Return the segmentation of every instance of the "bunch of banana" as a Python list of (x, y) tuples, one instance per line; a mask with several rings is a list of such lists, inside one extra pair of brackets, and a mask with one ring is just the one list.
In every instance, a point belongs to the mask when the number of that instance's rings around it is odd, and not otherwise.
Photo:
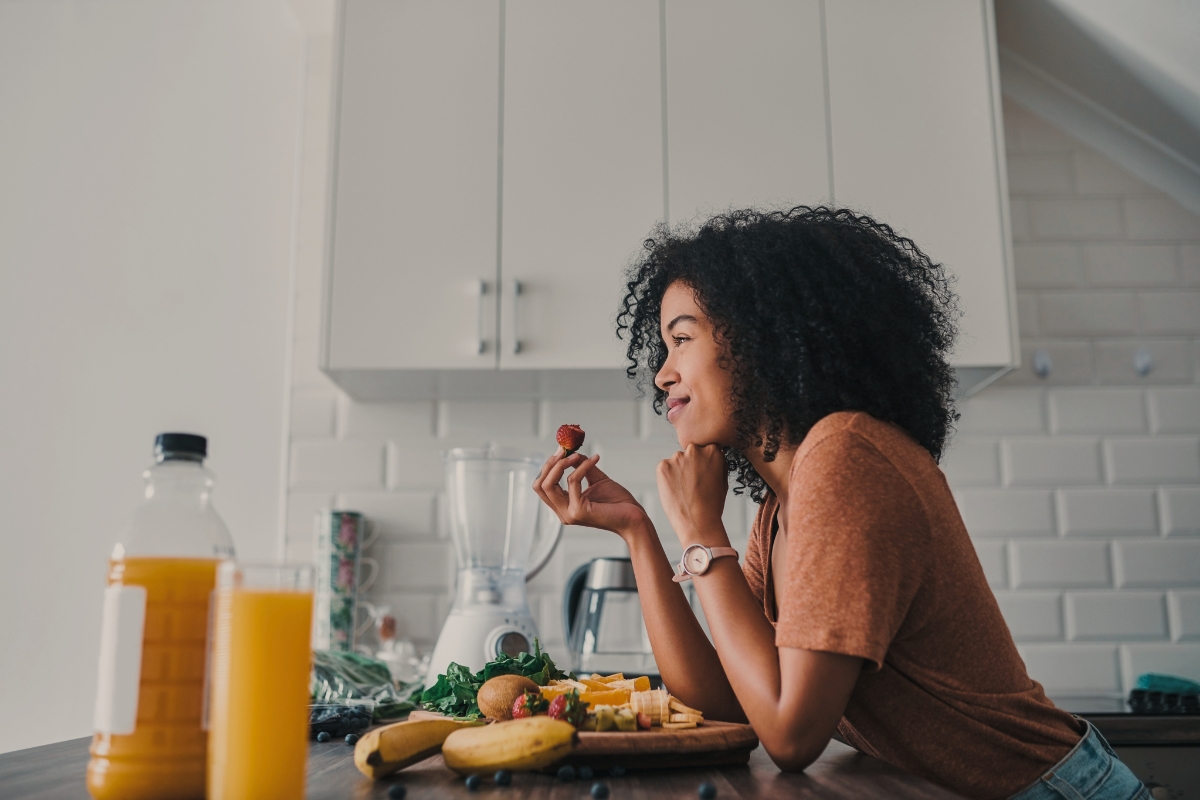
[(373, 730), (363, 735), (356, 743), (354, 757), (356, 767), (366, 776), (374, 779), (386, 776), (438, 753), (447, 737), (462, 728), (475, 725), (479, 723), (457, 721), (452, 719), (420, 719), (400, 722)]
[(562, 759), (573, 750), (578, 740), (575, 727), (569, 723), (546, 716), (534, 716), (503, 722), (495, 722), (484, 727), (464, 728), (449, 735), (442, 746), (442, 753), (446, 766), (461, 774), (466, 774), (503, 769), (518, 771), (543, 769)]

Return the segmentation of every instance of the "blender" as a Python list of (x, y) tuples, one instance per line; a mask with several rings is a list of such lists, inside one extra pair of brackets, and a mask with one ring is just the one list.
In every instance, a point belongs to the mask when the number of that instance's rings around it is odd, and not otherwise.
[(457, 572), (454, 602), (431, 657), (425, 684), (431, 687), (452, 661), (475, 672), (502, 653), (515, 657), (524, 652), (533, 652), (537, 629), (528, 606), (525, 584), (547, 564), (561, 536), (562, 524), (531, 489), (544, 458), (502, 448), (456, 448), (445, 453), (445, 467), (449, 524), (457, 556)]

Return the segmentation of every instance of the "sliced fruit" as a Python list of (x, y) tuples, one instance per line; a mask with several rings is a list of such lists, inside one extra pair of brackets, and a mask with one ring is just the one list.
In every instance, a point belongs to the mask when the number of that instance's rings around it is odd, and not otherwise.
[(505, 722), (500, 722), (481, 727), (460, 729), (447, 737), (442, 747), (442, 753), (446, 766), (462, 775), (502, 769), (518, 771), (543, 769), (562, 759), (573, 750), (578, 739), (574, 725), (544, 716), (538, 716)]
[(675, 697), (671, 695), (669, 702), (669, 708), (674, 711), (693, 714), (702, 715), (702, 712), (696, 709), (687, 706), (680, 701)]
[(624, 680), (624, 673), (616, 673), (612, 675), (601, 677), (593, 675), (591, 679), (605, 683), (609, 683), (616, 680)]
[(681, 713), (671, 713), (668, 721), (673, 723), (688, 722), (694, 722), (698, 723), (704, 720), (701, 714)]
[(583, 678), (579, 681), (586, 686), (589, 690), (600, 691), (606, 691), (610, 689), (609, 685), (607, 683), (587, 678)]
[(630, 692), (623, 690), (603, 690), (601, 691), (592, 691), (584, 692), (581, 696), (581, 700), (591, 706), (605, 705), (616, 706), (622, 705), (629, 701), (630, 696)]
[(665, 730), (678, 730), (696, 728), (699, 724), (696, 722), (665, 722), (660, 726)]

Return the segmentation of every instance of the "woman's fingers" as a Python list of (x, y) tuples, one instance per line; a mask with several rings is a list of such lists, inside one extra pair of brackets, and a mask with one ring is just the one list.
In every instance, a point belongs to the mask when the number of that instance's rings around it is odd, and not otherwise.
[[(582, 480), (593, 472), (598, 472), (594, 468), (599, 458), (598, 454), (587, 459), (573, 471), (567, 480), (569, 504), (569, 508), (574, 514), (578, 514), (582, 505)], [(594, 478), (589, 478), (590, 483)]]
[(551, 465), (541, 481), (541, 487), (546, 496), (555, 500), (554, 506), (557, 510), (559, 501), (565, 501), (567, 494), (560, 485), (564, 473), (567, 468), (577, 466), (584, 460), (583, 456), (577, 453), (560, 459)]

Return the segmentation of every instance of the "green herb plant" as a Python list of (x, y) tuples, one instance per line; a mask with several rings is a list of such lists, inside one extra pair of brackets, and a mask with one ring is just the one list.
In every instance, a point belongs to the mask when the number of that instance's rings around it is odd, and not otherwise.
[(535, 637), (535, 650), (534, 654), (522, 653), (516, 658), (503, 654), (488, 663), (477, 673), (471, 673), (467, 667), (452, 662), (445, 673), (438, 676), (436, 683), (422, 694), (420, 699), (425, 709), (458, 718), (476, 719), (481, 716), (477, 701), (478, 690), (487, 680), (500, 675), (520, 675), (528, 678), (540, 686), (545, 686), (552, 680), (573, 677), (559, 670), (549, 655), (540, 649), (540, 644)]

